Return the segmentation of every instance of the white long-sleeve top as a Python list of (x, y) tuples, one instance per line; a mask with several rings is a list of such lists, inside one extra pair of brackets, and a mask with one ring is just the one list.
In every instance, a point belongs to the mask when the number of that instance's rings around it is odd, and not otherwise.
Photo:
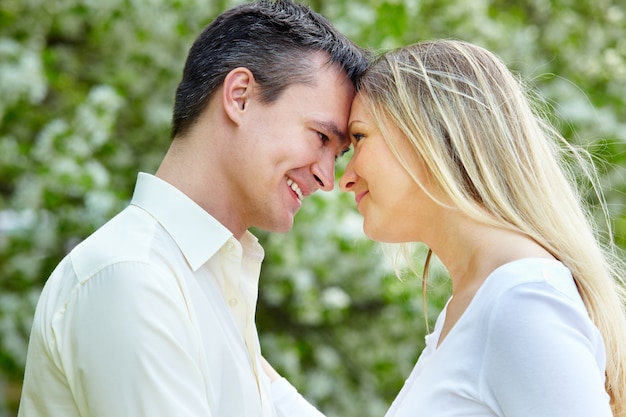
[(604, 388), (606, 360), (605, 347), (601, 336), (589, 317), (570, 273), (560, 262), (543, 259), (523, 259), (502, 266), (493, 272), (483, 284), (462, 316), (437, 347), (446, 314), (445, 308), (438, 318), (433, 333), (427, 336), (425, 348), (416, 365), (385, 417), (451, 417), (455, 416), (490, 417), (607, 417), (612, 416), (608, 395)]

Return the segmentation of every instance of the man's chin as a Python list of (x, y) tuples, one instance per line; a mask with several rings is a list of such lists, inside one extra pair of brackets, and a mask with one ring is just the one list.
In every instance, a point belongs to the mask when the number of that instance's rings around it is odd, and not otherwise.
[(290, 231), (293, 227), (294, 223), (294, 215), (291, 215), (287, 218), (279, 219), (275, 219), (270, 223), (263, 225), (257, 226), (257, 228), (270, 232), (277, 233), (286, 233)]
[(288, 222), (278, 227), (273, 231), (276, 233), (288, 233), (292, 229), (294, 224), (293, 217), (292, 217), (290, 222)]

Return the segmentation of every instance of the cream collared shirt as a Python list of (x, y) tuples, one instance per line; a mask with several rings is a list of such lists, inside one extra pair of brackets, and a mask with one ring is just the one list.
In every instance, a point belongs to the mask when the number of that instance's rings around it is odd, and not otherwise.
[(261, 368), (259, 342), (254, 321), (260, 268), (264, 253), (256, 238), (248, 232), (239, 241), (224, 227), (180, 191), (152, 175), (140, 173), (131, 203), (128, 207), (74, 249), (59, 265), (46, 283), (37, 306), (30, 339), (19, 417), (26, 417), (161, 417), (223, 417), (268, 417), (276, 415), (272, 399), (285, 406), (285, 410), (301, 410), (304, 415), (319, 415), (284, 379), (271, 387)]

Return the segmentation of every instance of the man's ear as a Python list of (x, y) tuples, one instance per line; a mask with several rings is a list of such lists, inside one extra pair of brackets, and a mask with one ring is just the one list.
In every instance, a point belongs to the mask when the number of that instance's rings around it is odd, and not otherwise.
[(225, 113), (234, 123), (238, 125), (247, 108), (253, 94), (253, 90), (255, 83), (254, 76), (250, 70), (244, 67), (239, 67), (230, 71), (226, 76), (223, 85), (222, 96)]

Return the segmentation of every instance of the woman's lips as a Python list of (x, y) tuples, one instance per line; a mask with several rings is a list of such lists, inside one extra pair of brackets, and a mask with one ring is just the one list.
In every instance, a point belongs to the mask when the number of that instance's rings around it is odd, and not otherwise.
[(364, 191), (355, 194), (355, 199), (357, 206), (361, 200), (369, 191)]

